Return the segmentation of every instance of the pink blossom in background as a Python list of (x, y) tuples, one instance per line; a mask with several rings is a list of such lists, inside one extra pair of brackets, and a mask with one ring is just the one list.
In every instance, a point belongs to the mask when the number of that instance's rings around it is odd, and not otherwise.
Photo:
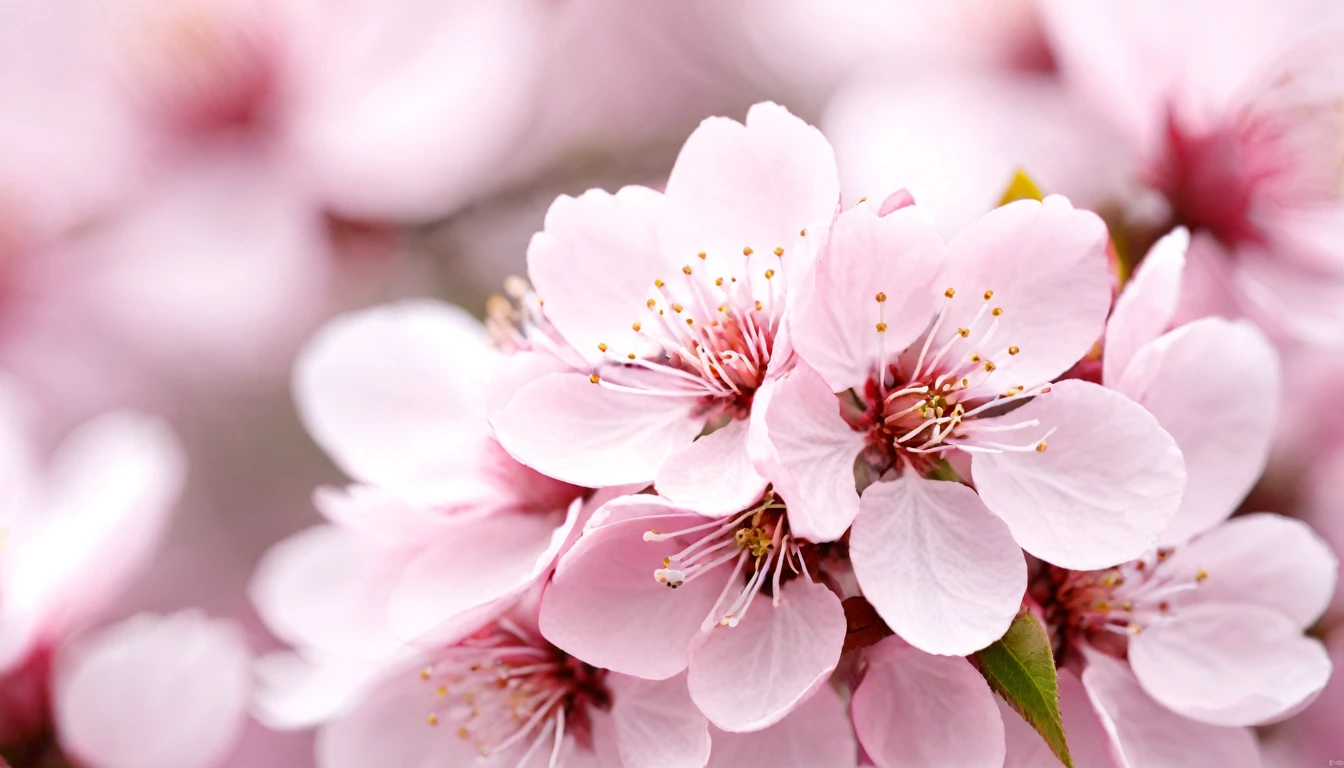
[(1251, 317), (1279, 337), (1336, 344), (1344, 321), (1344, 260), (1338, 248), (1344, 233), (1344, 171), (1344, 120), (1336, 103), (1344, 82), (1344, 59), (1340, 55), (1344, 18), (1335, 4), (1311, 0), (1268, 6), (1252, 2), (1228, 5), (1186, 0), (1174, 3), (1146, 2), (1101, 7), (1061, 2), (1042, 3), (1044, 19), (1067, 81), (1126, 137), (1137, 158), (1135, 175), (1162, 194), (1173, 218), (1195, 232), (1184, 309), (1186, 317), (1214, 314)]
[[(1016, 613), (1027, 578), (1020, 548), (1047, 561), (1097, 567), (1135, 556), (1152, 545), (1175, 511), (1185, 479), (1181, 458), (1171, 437), (1138, 405), (1095, 384), (1073, 380), (1051, 383), (1090, 350), (1101, 332), (1110, 297), (1102, 223), (1058, 197), (1013, 203), (986, 215), (945, 245), (916, 205), (885, 214), (865, 203), (843, 212), (817, 260), (813, 290), (791, 308), (790, 327), (801, 364), (775, 387), (763, 416), (772, 450), (769, 475), (793, 506), (837, 536), (852, 523), (850, 554), (862, 591), (897, 635), (929, 653), (971, 653), (1002, 635)], [(976, 488), (925, 477), (944, 459)], [(1006, 415), (994, 408), (1024, 402)], [(861, 486), (853, 485), (857, 459)]]
[(197, 612), (187, 611), (167, 616), (139, 615), (98, 631), (61, 650), (55, 662), (54, 704), (57, 735), (65, 755), (77, 764), (91, 768), (208, 768), (221, 765), (236, 743), (246, 719), (250, 654), (238, 628), (225, 621), (211, 620)]

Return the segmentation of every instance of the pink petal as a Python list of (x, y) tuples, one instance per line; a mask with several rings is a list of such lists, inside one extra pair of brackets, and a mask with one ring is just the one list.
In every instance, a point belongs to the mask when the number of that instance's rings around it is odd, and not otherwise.
[(757, 472), (748, 451), (749, 421), (739, 419), (697, 440), (671, 457), (659, 471), (655, 484), (658, 493), (676, 504), (713, 518), (746, 509), (760, 499), (768, 483)]
[(532, 585), (548, 571), (577, 521), (583, 502), (575, 499), (567, 512), (503, 512), (464, 521), (441, 540), (407, 564), (386, 608), (394, 630), (401, 638), (427, 640), (432, 633), (435, 644), (453, 642), (509, 608), (511, 599)]
[(840, 414), (839, 403), (828, 384), (815, 372), (802, 364), (776, 383), (766, 406), (764, 422), (773, 456), (765, 473), (788, 503), (789, 526), (795, 536), (817, 542), (837, 540), (851, 524), (859, 510), (853, 466), (865, 443), (865, 436), (849, 427)]
[[(433, 539), (442, 535), (456, 523), (452, 512), (459, 500), (454, 500), (449, 508), (410, 503), (402, 495), (374, 486), (350, 485), (343, 488), (319, 487), (313, 493), (313, 505), (332, 524), (379, 545), (420, 548)], [(471, 504), (473, 511), (486, 510), (484, 493), (499, 497), (498, 488), (483, 484), (478, 488), (465, 485), (454, 489), (464, 492), (463, 505)]]
[(1002, 766), (1005, 758), (1004, 726), (992, 692), (980, 674), (964, 658), (934, 656), (922, 652), (894, 637), (885, 639), (866, 653), (868, 668), (852, 699), (854, 726), (865, 751), (879, 768), (899, 768), (938, 765), (995, 768)]
[(1052, 390), (1002, 418), (1007, 424), (1038, 418), (1041, 427), (1013, 432), (1026, 444), (1049, 428), (1059, 428), (1048, 440), (1048, 450), (974, 455), (972, 466), (976, 486), (987, 507), (1007, 523), (1019, 545), (1030, 553), (1059, 566), (1076, 569), (1099, 569), (1138, 557), (1151, 547), (1178, 509), (1186, 474), (1178, 446), (1149, 413), (1119, 393), (1080, 380), (1068, 380), (1053, 384)]
[(690, 542), (646, 542), (643, 537), (651, 529), (670, 532), (704, 524), (704, 518), (651, 496), (637, 496), (611, 503), (630, 517), (607, 518), (611, 521), (587, 531), (561, 559), (543, 597), (540, 614), (541, 631), (550, 642), (590, 664), (647, 679), (666, 679), (686, 669), (689, 646), (722, 590), (729, 573), (728, 565), (673, 590), (655, 580), (653, 574), (665, 557), (678, 551)]
[(1250, 605), (1273, 609), (1285, 615), (1301, 629), (1309, 628), (1325, 613), (1336, 587), (1339, 567), (1337, 557), (1328, 544), (1306, 524), (1298, 520), (1268, 513), (1254, 513), (1233, 518), (1200, 535), (1185, 545), (1177, 547), (1161, 567), (1178, 579), (1195, 579), (1200, 570), (1207, 574), (1189, 600), (1201, 602)]
[(508, 403), (519, 389), (530, 381), (550, 373), (570, 372), (574, 370), (573, 366), (548, 351), (528, 350), (518, 350), (510, 354), (501, 356), (495, 366), (490, 377), (487, 398), (487, 413), (491, 418)]
[(1223, 768), (1227, 766), (1256, 766), (1260, 764), (1258, 745), (1252, 732), (1247, 729), (1215, 726), (1189, 719), (1171, 711), (1147, 695), (1125, 662), (1100, 654), (1089, 654), (1087, 666), (1080, 679), (1125, 766), (1188, 766), (1192, 768)]
[(377, 547), (361, 536), (330, 525), (318, 525), (291, 536), (271, 547), (257, 567), (248, 590), (253, 604), (273, 634), (293, 644), (318, 648), (329, 654), (371, 660), (388, 657), (403, 646), (401, 641), (392, 631), (385, 616), (388, 600), (405, 564), (402, 554)]
[[(1069, 751), (1075, 765), (1102, 768), (1127, 768), (1116, 754), (1109, 735), (1103, 729), (1102, 723), (1081, 682), (1069, 669), (1059, 669), (1058, 674), (1059, 702)], [(1038, 768), (1058, 761), (1044, 738), (1000, 697), (996, 696), (1005, 731), (1008, 752), (1003, 768)]]
[(706, 119), (684, 144), (667, 182), (668, 215), (660, 239), (664, 253), (686, 259), (702, 251), (708, 254), (707, 264), (713, 275), (740, 276), (745, 268), (744, 247), (764, 254), (778, 247), (792, 250), (801, 230), (816, 224), (829, 225), (839, 201), (839, 186), (833, 152), (821, 133), (776, 104), (760, 103), (749, 109), (745, 125), (720, 117)]
[(315, 749), (317, 764), (323, 768), (368, 768), (372, 766), (396, 766), (400, 768), (441, 768), (449, 765), (472, 766), (476, 768), (513, 768), (520, 755), (511, 750), (491, 758), (482, 758), (473, 742), (459, 737), (457, 729), (447, 721), (434, 728), (426, 722), (427, 716), (442, 704), (434, 698), (434, 690), (412, 671), (391, 677), (377, 688), (352, 713), (319, 729)]
[(465, 311), (447, 304), (423, 300), (405, 302), (344, 315), (328, 323), (304, 349), (294, 367), (294, 397), (308, 431), (346, 473), (359, 480), (400, 490), (445, 489), (458, 479), (470, 481), (477, 470), (471, 459), (489, 435), (484, 413), (485, 384), (495, 354), (487, 347), (483, 326)]
[[(872, 205), (864, 203), (842, 212), (836, 221), (825, 250), (816, 263), (813, 289), (802, 306), (793, 307), (790, 316), (793, 344), (799, 355), (828, 382), (832, 391), (859, 390), (882, 367), (925, 331), (935, 312), (943, 288), (934, 289), (934, 279), (940, 266), (944, 244), (921, 210), (912, 206), (880, 218)], [(878, 333), (876, 324), (882, 323), (886, 331)], [(880, 293), (885, 301), (875, 301)]]
[(1186, 465), (1187, 483), (1179, 511), (1159, 540), (1160, 545), (1175, 545), (1227, 518), (1248, 493), (1264, 469), (1274, 433), (1279, 388), (1278, 361), (1273, 345), (1258, 328), (1246, 321), (1233, 322), (1208, 317), (1180, 327), (1140, 350), (1115, 388), (1148, 410), (1179, 446)]
[(850, 541), (850, 555), (858, 581), (864, 595), (895, 633), (919, 649), (936, 654), (967, 655), (1002, 637), (1015, 617), (1026, 589), (1026, 564), (1006, 525), (992, 514), (969, 487), (955, 482), (927, 480), (908, 471), (892, 481), (877, 482), (865, 490)]
[(1332, 665), (1321, 642), (1304, 636), (1300, 626), (1280, 612), (1254, 605), (1201, 603), (1182, 606), (1168, 619), (1152, 623), (1130, 641), (1128, 658), (1138, 680), (1148, 694), (1168, 708), (1191, 718), (1219, 726), (1256, 725), (1280, 719), (1314, 698), (1328, 681)]
[(147, 563), (166, 527), (184, 480), (185, 468), (181, 448), (165, 422), (130, 412), (115, 412), (98, 417), (68, 434), (49, 461), (43, 513), (3, 561), (4, 602), (0, 607), (7, 616), (33, 612), (50, 632), (75, 625), (99, 613)]
[(63, 651), (56, 661), (54, 705), (59, 739), (64, 752), (80, 764), (98, 768), (208, 768), (219, 765), (232, 747), (245, 721), (249, 682), (249, 653), (238, 628), (226, 622), (210, 620), (200, 613), (190, 611), (162, 617), (142, 614), (102, 630)]
[(691, 654), (688, 678), (690, 694), (701, 711), (718, 727), (733, 732), (756, 731), (777, 723), (825, 683), (839, 660), (847, 628), (840, 600), (828, 587), (802, 578), (785, 583), (779, 605), (772, 605), (770, 596), (759, 595), (739, 624), (731, 627), (718, 626), (699, 638)]
[(703, 419), (692, 415), (697, 403), (689, 398), (642, 395), (610, 390), (591, 382), (588, 375), (575, 373), (552, 373), (523, 386), (491, 419), (498, 439), (508, 452), (522, 463), (546, 475), (585, 487), (600, 487), (652, 481), (663, 463), (693, 440), (703, 427)]
[(606, 679), (612, 695), (611, 716), (622, 768), (702, 768), (709, 758), (711, 745), (708, 723), (689, 696), (685, 676), (681, 675), (661, 681), (653, 681), (613, 674)]
[[(1107, 239), (1105, 224), (1093, 213), (1074, 209), (1065, 198), (1052, 195), (1042, 203), (1025, 199), (990, 211), (951, 239), (938, 288), (955, 288), (955, 297), (949, 300), (939, 341), (950, 338), (961, 327), (971, 328), (973, 319), (984, 306), (1002, 309), (995, 334), (986, 348), (973, 350), (997, 364), (991, 387), (1002, 390), (1020, 384), (1027, 386), (1051, 380), (1072, 367), (1100, 338), (1110, 303), (1111, 289), (1105, 250)], [(984, 318), (972, 330), (972, 340), (988, 332), (990, 321)], [(1011, 356), (1006, 353), (1008, 345), (1018, 346), (1021, 353)]]
[(647, 315), (646, 299), (663, 299), (653, 281), (678, 277), (682, 264), (664, 257), (657, 247), (657, 228), (664, 212), (664, 195), (648, 188), (629, 186), (614, 195), (601, 190), (590, 190), (576, 198), (560, 195), (548, 210), (543, 231), (534, 235), (528, 249), (528, 273), (539, 296), (544, 300), (546, 317), (572, 346), (591, 361), (605, 358), (598, 344), (608, 346), (614, 359), (623, 359), (626, 353), (641, 351), (648, 340), (631, 328), (633, 322)]
[(252, 712), (258, 721), (273, 730), (292, 730), (307, 729), (345, 715), (363, 701), (369, 689), (389, 671), (390, 667), (364, 661), (330, 657), (319, 654), (302, 654), (281, 650), (256, 659), (252, 669), (257, 683), (252, 702)]
[(856, 743), (844, 703), (831, 686), (822, 686), (818, 691), (773, 726), (762, 730), (744, 733), (730, 732), (712, 728), (713, 747), (706, 768), (816, 768), (821, 765), (830, 768), (854, 768), (857, 764)]
[(1103, 382), (1114, 387), (1139, 349), (1166, 331), (1175, 312), (1180, 292), (1181, 276), (1185, 263), (1185, 253), (1190, 243), (1190, 234), (1184, 227), (1178, 227), (1158, 241), (1149, 251), (1118, 298), (1107, 323), (1103, 362)]

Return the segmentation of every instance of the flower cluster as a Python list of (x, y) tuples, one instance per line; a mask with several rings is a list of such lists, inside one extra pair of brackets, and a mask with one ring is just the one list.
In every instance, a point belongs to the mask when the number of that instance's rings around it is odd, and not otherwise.
[(314, 496), (327, 522), (276, 546), (253, 579), (253, 600), (271, 628), (295, 648), (261, 659), (261, 715), (273, 725), (317, 726), (322, 768), (380, 765), (585, 766), (858, 766), (1032, 764), (1048, 753), (1080, 765), (1176, 765), (1196, 759), (1246, 766), (1258, 759), (1250, 728), (1298, 711), (1324, 688), (1332, 667), (1322, 644), (1305, 634), (1332, 597), (1338, 563), (1305, 524), (1269, 513), (1232, 516), (1266, 463), (1281, 390), (1277, 352), (1249, 320), (1179, 320), (1177, 302), (1192, 236), (1172, 229), (1120, 288), (1106, 223), (1060, 196), (1008, 201), (946, 237), (907, 190), (842, 206), (836, 160), (828, 140), (780, 106), (755, 105), (744, 123), (711, 117), (689, 137), (662, 191), (638, 186), (556, 199), (528, 250), (528, 279), (511, 279), (483, 324), (451, 305), (419, 300), (356, 312), (331, 322), (306, 348), (295, 370), (295, 397), (308, 430), (353, 481)]

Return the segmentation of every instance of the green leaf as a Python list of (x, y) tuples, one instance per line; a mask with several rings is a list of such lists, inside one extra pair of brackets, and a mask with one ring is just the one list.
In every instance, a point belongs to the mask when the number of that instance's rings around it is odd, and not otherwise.
[(1073, 768), (1060, 712), (1057, 674), (1050, 642), (1045, 627), (1034, 613), (1027, 612), (1017, 618), (1002, 638), (976, 654), (980, 671), (991, 687), (1039, 733), (1064, 765)]
[(1017, 200), (1030, 199), (1040, 201), (1044, 199), (1044, 194), (1037, 183), (1022, 169), (1016, 169), (1000, 200), (1000, 205), (1006, 205)]

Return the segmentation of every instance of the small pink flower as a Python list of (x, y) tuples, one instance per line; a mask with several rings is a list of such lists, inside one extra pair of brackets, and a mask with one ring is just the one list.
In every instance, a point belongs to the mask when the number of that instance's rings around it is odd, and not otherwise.
[(703, 515), (655, 496), (637, 495), (614, 500), (598, 512), (580, 540), (562, 557), (541, 602), (540, 627), (551, 642), (591, 664), (649, 680), (664, 680), (686, 671), (691, 698), (712, 723), (727, 731), (756, 731), (778, 722), (824, 685), (839, 661), (847, 627), (839, 597), (826, 585), (821, 563), (829, 554), (825, 548), (795, 537), (784, 502), (772, 495), (741, 512), (707, 521)]
[[(529, 273), (555, 331), (585, 360), (585, 370), (552, 373), (527, 382), (491, 418), (500, 441), (520, 461), (550, 476), (593, 487), (654, 481), (666, 497), (719, 515), (742, 508), (757, 499), (767, 483), (753, 468), (747, 453), (748, 420), (757, 391), (789, 358), (784, 319), (787, 300), (808, 267), (806, 229), (829, 226), (838, 201), (838, 183), (831, 148), (816, 130), (771, 103), (751, 108), (745, 125), (721, 118), (707, 119), (688, 139), (662, 193), (631, 186), (613, 195), (594, 189), (577, 198), (559, 197), (529, 249)], [(706, 428), (718, 430), (696, 440)]]
[[(1135, 557), (1151, 546), (1178, 507), (1185, 476), (1178, 447), (1147, 411), (1113, 391), (1079, 380), (1054, 381), (1094, 347), (1110, 303), (1103, 224), (1056, 197), (1005, 205), (970, 225), (946, 246), (915, 206), (886, 214), (863, 203), (841, 214), (816, 264), (813, 290), (796, 299), (789, 321), (795, 347), (803, 363), (773, 386), (762, 418), (769, 443), (766, 473), (789, 503), (795, 532), (818, 541), (835, 540), (851, 525), (850, 556), (863, 593), (897, 634), (927, 652), (967, 654), (1001, 637), (1015, 614), (1027, 579), (1021, 549), (1051, 562), (1096, 568)], [(976, 486), (926, 479), (942, 460)], [(856, 461), (862, 490), (855, 491)]]

